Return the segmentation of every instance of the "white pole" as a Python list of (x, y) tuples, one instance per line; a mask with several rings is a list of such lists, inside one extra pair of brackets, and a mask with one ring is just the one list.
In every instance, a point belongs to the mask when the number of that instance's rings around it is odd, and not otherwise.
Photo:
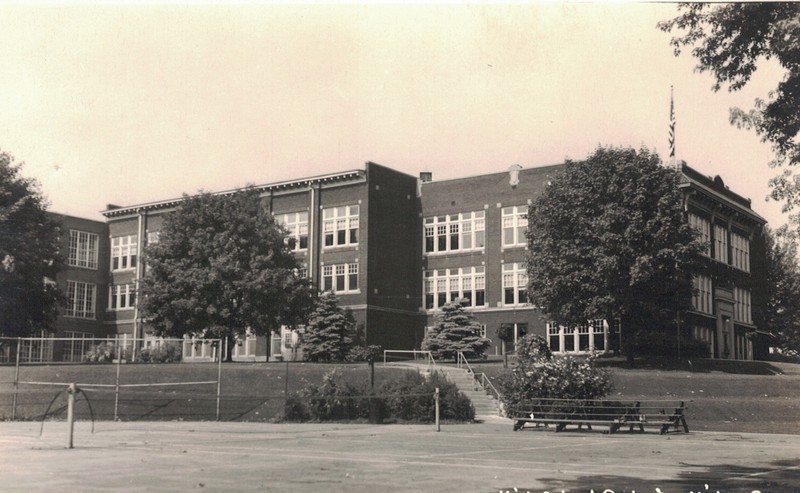
[(118, 409), (120, 386), (120, 379), (121, 357), (121, 351), (117, 351), (119, 352), (117, 360), (115, 387), (114, 415), (114, 421), (118, 421)]
[(67, 417), (68, 425), (67, 444), (67, 448), (72, 449), (73, 447), (74, 419), (74, 409), (76, 389), (76, 383), (71, 383), (67, 391), (68, 397), (68, 412)]
[(17, 397), (19, 382), (20, 365), (21, 347), (21, 339), (17, 337), (16, 360), (15, 369), (14, 390), (12, 406), (12, 414), (11, 419), (15, 420), (16, 411), (17, 403)]
[[(218, 362), (218, 374), (217, 385), (216, 408), (216, 420), (219, 421), (220, 419), (220, 411), (221, 389), (221, 384), (222, 362), (222, 352), (217, 350)], [(222, 340), (218, 340), (218, 347), (222, 347)]]
[(435, 419), (436, 431), (440, 433), (440, 409), (439, 400), (440, 392), (438, 386), (435, 390), (434, 398), (435, 402)]

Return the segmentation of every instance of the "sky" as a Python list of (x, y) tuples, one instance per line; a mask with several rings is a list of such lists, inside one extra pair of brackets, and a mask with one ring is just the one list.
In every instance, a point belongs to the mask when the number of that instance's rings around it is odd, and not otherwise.
[(778, 66), (764, 63), (742, 92), (712, 91), (712, 76), (697, 73), (689, 53), (674, 57), (669, 34), (656, 29), (657, 22), (677, 15), (675, 3), (549, 3), (506, 5), (473, 3), (428, 5), (344, 4), (308, 4), (78, 5), (0, 6), (0, 149), (25, 162), (21, 175), (37, 179), (53, 211), (101, 220), (106, 204), (131, 205), (173, 198), (200, 190), (215, 191), (355, 169), (370, 160), (413, 175), (429, 170), (436, 180), (503, 171), (515, 163), (527, 168), (585, 158), (599, 145), (648, 147), (667, 159), (670, 86), (674, 87), (677, 157), (707, 175), (720, 175), (732, 190), (753, 200), (752, 207), (775, 227), (787, 221), (778, 202), (766, 201), (768, 179), (778, 172), (767, 167), (772, 152), (755, 134), (728, 124), (729, 107), (750, 108), (757, 97), (765, 98), (783, 76)]

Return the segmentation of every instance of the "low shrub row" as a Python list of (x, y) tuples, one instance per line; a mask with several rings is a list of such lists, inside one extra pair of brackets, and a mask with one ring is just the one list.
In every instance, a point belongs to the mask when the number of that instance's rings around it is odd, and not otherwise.
[(287, 399), (285, 420), (298, 422), (307, 421), (364, 420), (380, 421), (393, 419), (410, 422), (428, 423), (434, 421), (435, 413), (434, 392), (439, 387), (440, 403), (440, 418), (444, 420), (459, 421), (472, 421), (475, 415), (474, 409), (468, 398), (461, 393), (455, 385), (447, 380), (443, 374), (435, 372), (427, 378), (415, 372), (407, 371), (390, 380), (384, 382), (371, 393), (367, 383), (355, 383), (346, 381), (338, 370), (333, 370), (325, 375), (321, 384), (315, 385), (311, 384)]

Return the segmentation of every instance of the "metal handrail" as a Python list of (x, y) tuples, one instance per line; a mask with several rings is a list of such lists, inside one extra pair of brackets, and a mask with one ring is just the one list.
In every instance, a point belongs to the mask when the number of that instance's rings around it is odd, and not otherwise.
[[(480, 373), (480, 379), (478, 379), (476, 374), (462, 351), (458, 351), (457, 364), (457, 368), (465, 368), (468, 373), (473, 377), (473, 382), (488, 394), (491, 389), (491, 391), (499, 402), (501, 403), (500, 394), (485, 373)], [(476, 389), (474, 385), (472, 389)]]
[[(488, 377), (487, 377), (485, 373), (481, 373), (481, 384), (485, 391), (491, 390), (494, 394), (498, 401), (498, 402), (502, 402), (501, 397), (499, 392)], [(488, 384), (488, 389), (486, 388)]]
[(418, 350), (383, 350), (383, 356), (384, 360), (383, 362), (383, 366), (387, 366), (387, 354), (392, 353), (398, 353), (411, 354), (414, 356), (414, 360), (417, 360), (417, 355), (424, 355), (428, 365), (428, 371), (436, 370), (438, 369), (436, 361), (431, 352), (432, 351)]

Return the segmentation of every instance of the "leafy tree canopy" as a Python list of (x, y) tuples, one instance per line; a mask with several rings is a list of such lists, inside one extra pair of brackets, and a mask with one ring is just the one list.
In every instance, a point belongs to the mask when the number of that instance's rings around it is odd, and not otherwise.
[(790, 232), (785, 226), (775, 231), (765, 228), (763, 235), (757, 239), (764, 244), (754, 245), (754, 249), (764, 249), (764, 255), (759, 260), (764, 262), (763, 268), (758, 269), (756, 282), (760, 284), (760, 289), (754, 291), (753, 308), (753, 318), (756, 325), (770, 330), (775, 338), (773, 344), (784, 351), (800, 353), (800, 305), (797, 301), (800, 297), (800, 265), (798, 258), (796, 235)]
[[(659, 28), (666, 32), (681, 31), (682, 35), (671, 39), (677, 56), (684, 47), (692, 47), (691, 53), (698, 61), (697, 69), (701, 72), (709, 72), (717, 79), (713, 88), (716, 92), (725, 84), (731, 92), (738, 90), (747, 84), (761, 60), (775, 59), (785, 71), (784, 78), (768, 96), (769, 100), (757, 99), (753, 109), (746, 111), (735, 107), (730, 110), (730, 122), (740, 127), (754, 130), (764, 141), (771, 143), (775, 156), (772, 166), (800, 164), (800, 143), (797, 138), (800, 127), (800, 33), (800, 3), (792, 2), (707, 4), (701, 3), (680, 4), (680, 14), (673, 19), (659, 23)], [(789, 169), (771, 181), (773, 199), (787, 201), (784, 208), (787, 212), (800, 203), (800, 187)]]
[(158, 243), (148, 245), (145, 254), (146, 273), (141, 286), (141, 308), (157, 334), (181, 337), (185, 334), (230, 338), (243, 335), (249, 329), (259, 335), (267, 334), (281, 325), (295, 325), (302, 321), (312, 302), (311, 290), (306, 279), (297, 277), (297, 264), (285, 240), (287, 233), (263, 206), (257, 190), (249, 188), (226, 196), (203, 193), (185, 197), (176, 211), (166, 216)]
[(490, 344), (489, 340), (481, 337), (481, 326), (472, 314), (466, 310), (467, 300), (461, 299), (444, 305), (437, 319), (436, 325), (428, 332), (422, 342), (421, 349), (430, 351), (435, 359), (451, 359), (456, 360), (459, 350), (467, 359), (481, 358), (485, 357), (484, 353)]
[(9, 337), (31, 336), (35, 331), (49, 329), (57, 314), (57, 310), (62, 297), (53, 282), (43, 282), (47, 279), (54, 280), (63, 260), (59, 257), (59, 225), (46, 214), (46, 201), (34, 180), (22, 177), (20, 173), (21, 164), (15, 163), (13, 157), (0, 150), (0, 336)]
[(353, 336), (355, 332), (355, 320), (350, 312), (342, 309), (338, 303), (338, 299), (333, 292), (326, 292), (320, 296), (315, 307), (308, 320), (302, 344), (303, 358), (308, 361), (334, 361), (338, 362), (346, 360), (353, 346)]
[(534, 202), (529, 211), (528, 241), (530, 254), (528, 264), (530, 302), (566, 325), (577, 325), (596, 318), (613, 319), (619, 316), (630, 330), (653, 329), (671, 324), (678, 310), (688, 310), (692, 291), (692, 273), (698, 265), (702, 245), (683, 216), (682, 197), (676, 171), (662, 166), (658, 157), (647, 150), (600, 147), (585, 162), (568, 161), (563, 169), (553, 177), (541, 196)]

